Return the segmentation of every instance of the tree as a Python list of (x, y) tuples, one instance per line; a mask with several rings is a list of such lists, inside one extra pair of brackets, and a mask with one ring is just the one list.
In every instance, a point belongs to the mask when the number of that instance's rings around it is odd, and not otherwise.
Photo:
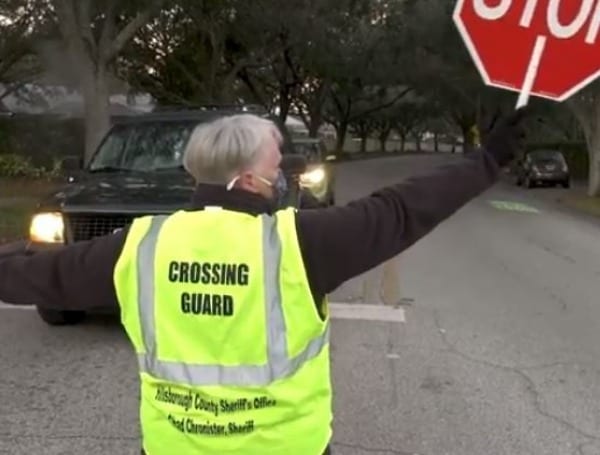
[(36, 41), (41, 34), (45, 32), (48, 26), (48, 16), (45, 2), (40, 0), (4, 0), (0, 4), (0, 86), (0, 101), (10, 94), (20, 90), (26, 84), (33, 81), (39, 76), (41, 69), (35, 50)]
[(589, 172), (588, 195), (594, 197), (600, 197), (600, 82), (596, 82), (582, 92), (574, 96), (567, 101), (567, 104), (578, 120), (583, 131), (587, 146), (589, 159)]
[(61, 38), (60, 46), (65, 52), (84, 101), (86, 138), (85, 143), (85, 160), (89, 160), (110, 125), (109, 107), (110, 79), (115, 73), (114, 66), (117, 57), (127, 43), (141, 27), (147, 23), (163, 4), (163, 0), (51, 0)]
[(335, 63), (340, 45), (340, 36), (349, 22), (353, 21), (359, 12), (356, 5), (368, 1), (338, 0), (288, 0), (285, 4), (285, 16), (280, 13), (281, 2), (277, 0), (256, 0), (240, 19), (247, 25), (251, 23), (252, 33), (247, 34), (245, 42), (252, 43), (255, 62), (262, 62), (263, 66), (257, 65), (244, 73), (243, 81), (256, 93), (258, 88), (262, 89), (260, 99), (270, 98), (275, 100), (280, 119), (284, 121), (290, 111), (295, 108), (308, 126), (311, 135), (315, 135), (323, 121), (322, 114), (330, 86), (330, 70)]
[[(426, 99), (412, 93), (399, 102), (391, 111), (390, 115), (393, 129), (395, 130), (400, 138), (400, 152), (405, 152), (406, 148), (406, 141), (410, 136), (417, 137), (420, 130), (419, 126), (424, 124), (428, 113), (425, 107)], [(420, 147), (420, 141), (417, 142)]]
[(244, 97), (239, 81), (239, 75), (249, 64), (249, 53), (236, 18), (247, 7), (238, 0), (180, 0), (177, 6), (164, 10), (140, 30), (124, 51), (120, 61), (121, 73), (135, 89), (148, 92), (161, 104), (190, 105), (208, 103), (232, 103)]
[(454, 0), (420, 0), (407, 6), (414, 20), (408, 25), (412, 28), (409, 34), (413, 51), (414, 67), (417, 68), (413, 85), (436, 106), (442, 111), (438, 117), (443, 116), (456, 125), (462, 134), (465, 148), (474, 147), (472, 130), (475, 125), (486, 125), (504, 109), (514, 109), (515, 95), (506, 91), (489, 87), (484, 84), (452, 20), (452, 14), (455, 4)]
[(330, 55), (329, 83), (329, 94), (323, 110), (325, 119), (335, 127), (337, 134), (337, 150), (341, 151), (350, 125), (364, 123), (363, 120), (395, 105), (413, 89), (406, 84), (408, 68), (405, 64), (403, 53), (402, 41), (396, 39), (395, 30), (391, 30), (387, 23), (372, 23), (372, 18), (368, 16), (356, 21), (352, 27), (353, 31), (340, 37), (336, 54)]
[(304, 122), (309, 132), (309, 136), (316, 137), (325, 120), (325, 108), (330, 105), (333, 86), (343, 75), (340, 70), (341, 66), (345, 60), (347, 50), (345, 49), (346, 37), (354, 33), (356, 25), (369, 14), (369, 1), (358, 2), (334, 0), (327, 0), (316, 3), (311, 14), (307, 15), (301, 27), (306, 37), (297, 48), (298, 58), (301, 63), (297, 68), (296, 73), (300, 82), (294, 95), (296, 111)]
[(379, 151), (383, 153), (387, 152), (387, 142), (394, 128), (394, 119), (393, 117), (394, 113), (393, 108), (389, 109), (386, 109), (372, 115), (373, 132), (374, 132), (379, 142)]
[(530, 111), (530, 117), (535, 119), (535, 122), (530, 122), (527, 135), (528, 141), (536, 143), (565, 142), (585, 142), (585, 137), (581, 126), (572, 109), (570, 109), (566, 103), (559, 103), (542, 98), (533, 97), (529, 100), (528, 107)]

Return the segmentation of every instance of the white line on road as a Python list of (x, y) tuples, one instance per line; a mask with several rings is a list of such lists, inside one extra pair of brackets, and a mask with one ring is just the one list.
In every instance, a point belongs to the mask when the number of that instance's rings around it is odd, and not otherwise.
[[(338, 303), (330, 302), (329, 304), (332, 319), (338, 319), (372, 321), (406, 323), (404, 308), (396, 308), (386, 305), (346, 303)], [(0, 302), (0, 310), (24, 310), (28, 311), (35, 310), (35, 306), (23, 305), (11, 305)]]
[(338, 303), (330, 302), (330, 311), (333, 319), (367, 320), (372, 321), (406, 322), (404, 308), (397, 308), (387, 305), (364, 304), (348, 303)]
[(36, 308), (35, 306), (27, 305), (11, 305), (1, 302), (0, 303), (0, 310), (35, 310)]

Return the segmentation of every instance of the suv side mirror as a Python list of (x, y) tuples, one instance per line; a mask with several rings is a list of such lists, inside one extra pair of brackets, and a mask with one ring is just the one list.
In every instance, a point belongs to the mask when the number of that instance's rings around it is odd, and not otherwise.
[(299, 154), (284, 154), (281, 161), (280, 166), (285, 175), (292, 176), (301, 174), (305, 172), (307, 167), (307, 160), (303, 155)]
[(75, 156), (68, 156), (63, 159), (62, 164), (62, 169), (69, 172), (79, 171), (83, 169), (83, 158)]

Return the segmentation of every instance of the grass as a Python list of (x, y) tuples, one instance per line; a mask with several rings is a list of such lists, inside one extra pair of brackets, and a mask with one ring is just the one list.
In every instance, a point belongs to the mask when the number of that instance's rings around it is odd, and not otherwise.
[(594, 216), (600, 217), (600, 198), (596, 197), (592, 197), (585, 195), (579, 194), (567, 196), (563, 201), (564, 203), (578, 210)]
[(0, 178), (0, 199), (11, 198), (38, 198), (47, 194), (56, 188), (61, 182), (51, 181), (44, 179), (12, 178)]
[(52, 191), (57, 186), (57, 182), (50, 182), (44, 179), (12, 179), (0, 178), (0, 244), (22, 239), (27, 237), (29, 224), (31, 216), (39, 199)]
[(0, 244), (6, 243), (26, 238), (27, 236), (29, 222), (34, 208), (34, 204), (20, 203), (13, 205), (0, 207)]

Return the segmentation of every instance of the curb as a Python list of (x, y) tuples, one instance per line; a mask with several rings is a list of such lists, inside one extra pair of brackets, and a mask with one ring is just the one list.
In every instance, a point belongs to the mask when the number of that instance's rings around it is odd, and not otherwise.
[(336, 155), (337, 157), (333, 163), (340, 163), (362, 161), (379, 159), (392, 158), (411, 156), (443, 156), (447, 155), (452, 156), (462, 155), (462, 152), (457, 152), (453, 154), (449, 152), (436, 152), (424, 151), (422, 152), (411, 151), (407, 152), (386, 152), (384, 155), (379, 152), (368, 152), (364, 154), (357, 152), (348, 153), (342, 156)]

